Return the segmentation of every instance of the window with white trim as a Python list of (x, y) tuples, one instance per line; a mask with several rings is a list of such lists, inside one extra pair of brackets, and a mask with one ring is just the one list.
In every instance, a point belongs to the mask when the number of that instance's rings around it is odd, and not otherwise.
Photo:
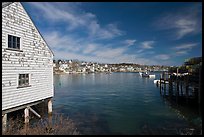
[(19, 74), (18, 85), (20, 87), (24, 87), (29, 86), (29, 74)]
[(9, 35), (8, 36), (8, 48), (15, 49), (19, 49), (20, 51), (20, 37)]

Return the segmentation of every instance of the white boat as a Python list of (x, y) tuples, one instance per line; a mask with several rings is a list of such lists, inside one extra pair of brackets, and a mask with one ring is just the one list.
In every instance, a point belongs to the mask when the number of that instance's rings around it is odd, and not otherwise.
[(148, 72), (143, 72), (145, 73), (139, 72), (142, 77), (144, 77), (155, 78), (155, 74), (151, 74)]
[(154, 80), (155, 85), (156, 84), (160, 82), (160, 80)]
[(155, 78), (155, 74), (151, 74), (150, 73), (149, 78)]
[[(157, 84), (158, 83), (159, 85), (160, 81), (160, 80), (154, 80), (154, 83)], [(166, 81), (165, 80), (166, 85), (167, 84), (170, 82)], [(165, 82), (163, 80), (162, 79), (161, 82)]]
[(141, 77), (143, 73), (141, 72), (139, 72), (139, 73)]
[(145, 73), (142, 73), (142, 77), (149, 77), (149, 75), (146, 71)]

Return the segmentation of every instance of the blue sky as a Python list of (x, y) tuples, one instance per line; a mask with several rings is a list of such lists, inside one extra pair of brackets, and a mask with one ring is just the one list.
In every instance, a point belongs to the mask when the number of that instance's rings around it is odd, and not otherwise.
[(195, 57), (202, 56), (202, 2), (72, 2), (61, 2), (57, 3), (51, 2), (23, 2), (22, 4), (49, 45), (54, 53), (56, 59), (74, 59), (104, 63), (134, 63), (152, 65), (182, 65), (185, 59)]

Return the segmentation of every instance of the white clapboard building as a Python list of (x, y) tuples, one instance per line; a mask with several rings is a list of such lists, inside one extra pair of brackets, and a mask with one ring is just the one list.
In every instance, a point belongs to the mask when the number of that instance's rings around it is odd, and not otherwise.
[(2, 117), (4, 125), (6, 125), (7, 113), (20, 109), (25, 109), (25, 113), (27, 114), (27, 111), (30, 110), (35, 111), (31, 108), (33, 104), (34, 105), (47, 99), (51, 102), (51, 98), (54, 96), (53, 77), (53, 54), (51, 50), (46, 42), (25, 10), (23, 6), (20, 2), (2, 2)]

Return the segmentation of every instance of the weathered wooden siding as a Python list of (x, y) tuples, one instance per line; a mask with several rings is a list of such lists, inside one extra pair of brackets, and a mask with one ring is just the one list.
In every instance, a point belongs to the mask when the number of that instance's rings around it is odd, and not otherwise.
[[(19, 106), (25, 104), (40, 100), (54, 96), (53, 85), (53, 55), (51, 51), (42, 37), (38, 31), (30, 18), (23, 7), (20, 2), (15, 2), (3, 8), (2, 9), (2, 110), (3, 110)], [(16, 51), (8, 50), (8, 34), (16, 36), (21, 37), (21, 42), (20, 46), (22, 51)], [(18, 75), (21, 73), (29, 73), (30, 78), (29, 82), (31, 86), (30, 87), (18, 88)]]

